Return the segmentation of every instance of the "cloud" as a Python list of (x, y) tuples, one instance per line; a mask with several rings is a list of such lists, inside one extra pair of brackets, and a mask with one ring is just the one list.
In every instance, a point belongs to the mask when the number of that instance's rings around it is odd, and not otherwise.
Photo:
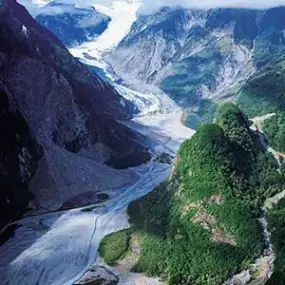
[[(220, 7), (231, 8), (246, 8), (261, 9), (265, 9), (273, 7), (285, 5), (285, 0), (117, 0), (115, 1), (130, 2), (135, 2), (142, 1), (142, 6), (140, 12), (144, 14), (150, 14), (155, 12), (161, 8), (165, 6), (172, 7), (179, 7), (199, 9), (222, 8)], [(78, 7), (83, 7), (92, 6), (95, 4), (100, 4), (108, 6), (115, 0), (50, 0), (17, 0), (21, 3), (24, 4), (33, 15), (39, 13), (39, 8), (43, 6), (49, 2), (57, 2), (69, 4), (74, 4)], [(57, 10), (56, 13), (60, 13), (60, 10)], [(49, 13), (48, 9), (45, 13)]]
[(180, 7), (198, 9), (224, 8), (243, 8), (262, 9), (273, 8), (271, 7), (281, 6), (285, 5), (285, 0), (144, 0), (142, 7), (140, 12), (144, 14), (150, 14), (155, 12), (161, 8), (165, 6), (172, 7)]
[[(25, 6), (28, 10), (34, 17), (38, 15), (39, 14), (56, 15), (64, 13), (70, 13), (72, 12), (74, 8), (69, 5), (74, 5), (77, 7), (81, 8), (85, 8), (90, 7), (96, 4), (110, 5), (111, 2), (112, 4), (112, 0), (18, 0), (19, 3)], [(66, 4), (68, 4), (66, 6), (62, 5), (48, 5), (49, 3)], [(78, 9), (76, 12), (79, 13)], [(121, 0), (124, 1), (126, 0)]]

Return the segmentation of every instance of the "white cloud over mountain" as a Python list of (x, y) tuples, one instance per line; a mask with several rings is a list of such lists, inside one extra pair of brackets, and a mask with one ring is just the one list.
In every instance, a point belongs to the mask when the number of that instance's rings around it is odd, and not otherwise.
[(269, 8), (277, 6), (285, 5), (285, 0), (143, 0), (142, 13), (152, 13), (164, 6), (171, 6), (169, 7), (181, 6), (187, 8), (205, 9), (214, 8), (226, 7), (227, 8), (231, 7), (234, 8), (243, 8), (264, 9)]
[[(142, 7), (139, 11), (145, 14), (149, 14), (155, 12), (160, 8), (164, 6), (174, 7), (177, 6), (188, 8), (205, 9), (215, 8), (222, 7), (243, 8), (264, 9), (277, 6), (285, 5), (285, 0), (57, 0), (57, 2), (66, 3), (72, 3), (78, 6), (84, 6), (98, 4), (109, 6), (113, 1), (121, 2), (142, 2)], [(32, 13), (36, 13), (37, 9), (47, 3), (53, 1), (49, 0), (17, 0), (26, 6)]]

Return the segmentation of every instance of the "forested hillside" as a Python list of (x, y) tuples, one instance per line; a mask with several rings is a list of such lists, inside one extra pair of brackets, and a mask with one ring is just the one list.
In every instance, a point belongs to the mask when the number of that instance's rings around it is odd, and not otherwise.
[(267, 283), (267, 285), (285, 285), (285, 251), (284, 247), (285, 233), (285, 219), (284, 221), (285, 213), (285, 199), (282, 199), (274, 208), (270, 210), (268, 217), (270, 227), (272, 231), (272, 236), (275, 252), (277, 253), (276, 257), (275, 266), (275, 271), (271, 279)]
[(263, 127), (265, 134), (268, 139), (270, 145), (277, 151), (285, 153), (285, 113), (283, 112), (279, 112), (279, 113), (269, 119), (266, 120)]
[(257, 74), (250, 78), (245, 86), (242, 90), (239, 97), (238, 101), (241, 108), (249, 115), (253, 116), (260, 115), (268, 113), (277, 112), (285, 109), (285, 94), (284, 90), (285, 84), (285, 74), (284, 72), (285, 64), (284, 60), (280, 60), (277, 64), (273, 61), (260, 70)]
[(258, 136), (250, 130), (250, 124), (246, 116), (234, 104), (224, 104), (218, 111), (216, 124), (208, 124), (202, 125), (192, 139), (185, 142), (180, 149), (172, 176), (169, 181), (144, 198), (131, 204), (128, 210), (133, 231), (138, 237), (141, 250), (139, 258), (133, 270), (137, 272), (143, 272), (153, 276), (160, 276), (169, 284), (194, 284), (198, 285), (207, 284), (221, 284), (234, 274), (248, 267), (251, 262), (262, 254), (264, 247), (260, 225), (258, 219), (261, 215), (261, 206), (266, 198), (278, 192), (280, 186), (284, 181), (283, 177), (277, 171), (277, 164), (273, 157), (265, 151), (260, 144)]

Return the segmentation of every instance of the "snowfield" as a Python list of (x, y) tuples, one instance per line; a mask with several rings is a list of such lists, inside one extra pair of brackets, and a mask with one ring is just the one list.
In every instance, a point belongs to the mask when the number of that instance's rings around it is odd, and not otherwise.
[[(87, 207), (25, 218), (15, 223), (20, 226), (15, 232), (14, 236), (0, 248), (0, 285), (71, 285), (80, 279), (96, 261), (100, 242), (107, 234), (129, 227), (126, 209), (131, 202), (140, 198), (150, 192), (161, 183), (167, 179), (171, 166), (155, 162), (156, 157), (164, 152), (174, 155), (183, 141), (193, 135), (193, 131), (183, 126), (181, 122), (182, 110), (160, 90), (147, 91), (139, 86), (135, 89), (120, 85), (114, 82), (114, 86), (123, 96), (136, 104), (140, 114), (128, 125), (149, 137), (149, 147), (153, 153), (153, 160), (146, 165), (122, 171), (122, 176), (129, 179), (120, 179), (118, 171), (113, 176), (111, 168), (108, 172), (113, 179), (108, 190), (111, 198), (106, 202), (99, 205), (91, 205)], [(95, 4), (96, 9), (112, 18), (109, 28), (99, 37), (90, 42), (71, 50), (73, 54), (86, 62), (86, 52), (90, 55), (88, 63), (94, 66), (98, 66), (107, 72), (107, 65), (103, 60), (103, 52), (110, 52), (122, 39), (129, 31), (132, 24), (136, 19), (136, 13), (142, 2), (135, 0), (123, 1), (115, 0), (105, 6), (101, 4)], [(139, 274), (124, 275), (119, 284), (143, 284), (160, 284), (157, 280), (151, 279)], [(80, 165), (81, 161), (78, 157), (75, 164)], [(90, 163), (90, 175), (92, 175), (92, 163)], [(69, 191), (68, 185), (63, 190)], [(95, 188), (99, 185), (89, 185)], [(75, 176), (74, 181), (79, 177)], [(107, 76), (112, 79), (112, 75)]]

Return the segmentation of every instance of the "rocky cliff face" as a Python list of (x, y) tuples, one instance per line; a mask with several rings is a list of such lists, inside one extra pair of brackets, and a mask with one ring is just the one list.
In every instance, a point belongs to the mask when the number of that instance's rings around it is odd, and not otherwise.
[(93, 8), (78, 8), (71, 4), (59, 3), (55, 1), (48, 4), (39, 10), (36, 19), (40, 24), (46, 27), (61, 39), (65, 45), (72, 46), (80, 44), (103, 33), (106, 29), (110, 21), (110, 18), (98, 12)]
[[(9, 130), (9, 135), (2, 138), (3, 154), (8, 156), (1, 167), (1, 173), (4, 177), (1, 186), (1, 213), (6, 214), (5, 207), (17, 208), (17, 202), (13, 203), (12, 195), (17, 196), (28, 184), (29, 179), (34, 176), (28, 188), (34, 195), (37, 207), (59, 209), (64, 202), (86, 192), (103, 190), (109, 187), (114, 187), (116, 178), (123, 180), (124, 175), (115, 175), (113, 184), (109, 182), (105, 185), (106, 173), (110, 170), (102, 163), (107, 161), (112, 165), (122, 168), (142, 163), (149, 159), (149, 154), (139, 143), (144, 139), (123, 125), (122, 121), (130, 119), (134, 108), (132, 104), (122, 98), (112, 87), (90, 72), (78, 61), (74, 58), (57, 38), (34, 20), (23, 7), (13, 0), (0, 0), (0, 73), (1, 103), (1, 129), (5, 132)], [(24, 194), (23, 207), (27, 202), (28, 195)], [(123, 158), (124, 163), (118, 165), (117, 158)]]
[(0, 229), (10, 218), (14, 218), (21, 214), (28, 204), (31, 194), (28, 190), (28, 182), (34, 174), (36, 170), (37, 161), (42, 157), (42, 149), (32, 135), (28, 126), (21, 113), (9, 104), (7, 95), (0, 84), (0, 129), (1, 133), (0, 144), (0, 210)]
[(141, 15), (133, 26), (131, 32), (120, 44), (114, 54), (106, 56), (108, 60), (118, 75), (127, 81), (145, 82), (158, 85), (180, 104), (185, 107), (193, 106), (202, 99), (210, 99), (216, 101), (227, 99), (236, 95), (249, 77), (259, 68), (280, 57), (284, 51), (284, 26), (285, 7), (280, 7), (264, 11), (229, 9), (215, 9), (206, 11), (164, 8), (154, 15), (145, 16)]

